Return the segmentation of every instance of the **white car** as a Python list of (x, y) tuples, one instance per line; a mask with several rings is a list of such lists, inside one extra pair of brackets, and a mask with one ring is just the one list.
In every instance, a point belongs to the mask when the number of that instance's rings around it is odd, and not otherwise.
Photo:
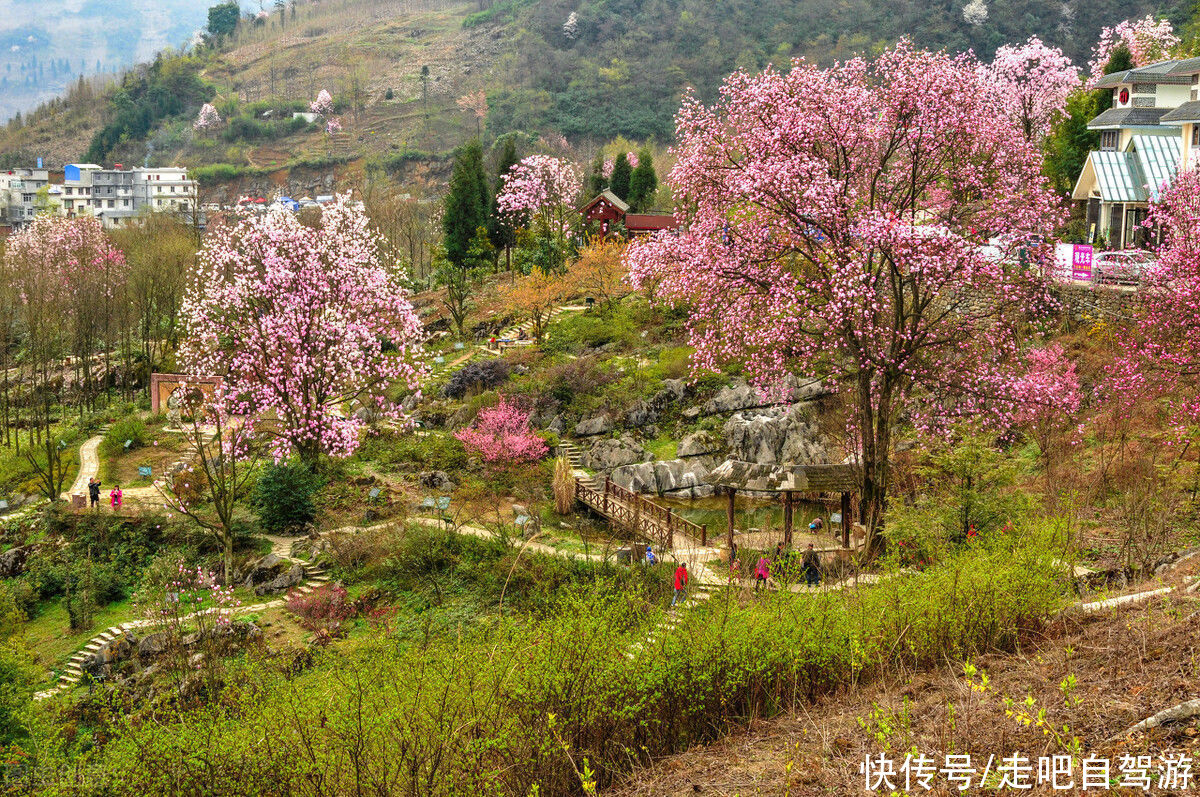
[(1144, 274), (1157, 262), (1153, 254), (1143, 250), (1130, 249), (1126, 250), (1100, 252), (1094, 256), (1092, 264), (1092, 280), (1096, 283), (1108, 282), (1134, 284), (1140, 283)]

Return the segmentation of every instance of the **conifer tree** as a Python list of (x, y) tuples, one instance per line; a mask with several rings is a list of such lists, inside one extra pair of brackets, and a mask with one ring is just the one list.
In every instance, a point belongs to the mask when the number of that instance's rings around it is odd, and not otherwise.
[(587, 195), (589, 199), (599, 194), (608, 187), (608, 180), (604, 174), (604, 170), (605, 160), (603, 151), (599, 150), (593, 160), (588, 178), (587, 187)]
[(511, 270), (511, 250), (516, 242), (516, 230), (519, 225), (511, 215), (499, 212), (496, 202), (498, 196), (504, 187), (504, 178), (518, 161), (514, 138), (509, 136), (504, 139), (503, 147), (497, 162), (496, 176), (491, 194), (487, 227), (489, 238), (498, 258), (500, 250), (504, 252), (507, 269)]
[(614, 194), (624, 201), (629, 198), (632, 169), (626, 153), (622, 152), (615, 159), (609, 186)]
[(457, 265), (462, 265), (468, 256), (472, 240), (478, 228), (487, 225), (488, 212), (491, 196), (483, 166), (482, 148), (478, 139), (473, 139), (457, 151), (445, 203), (445, 212), (443, 218), (446, 257)]
[(658, 179), (652, 163), (652, 156), (648, 147), (643, 147), (638, 154), (638, 164), (631, 174), (628, 201), (634, 211), (644, 211), (652, 207), (658, 186)]

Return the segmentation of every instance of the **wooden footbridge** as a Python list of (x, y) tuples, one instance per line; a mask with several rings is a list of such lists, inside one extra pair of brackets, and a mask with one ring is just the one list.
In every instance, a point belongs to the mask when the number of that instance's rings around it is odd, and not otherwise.
[(646, 539), (664, 551), (671, 551), (677, 546), (691, 548), (707, 546), (707, 526), (694, 523), (675, 514), (670, 508), (660, 506), (638, 494), (616, 485), (609, 479), (590, 481), (576, 477), (575, 482), (575, 498), (601, 515), (615, 526), (622, 528)]

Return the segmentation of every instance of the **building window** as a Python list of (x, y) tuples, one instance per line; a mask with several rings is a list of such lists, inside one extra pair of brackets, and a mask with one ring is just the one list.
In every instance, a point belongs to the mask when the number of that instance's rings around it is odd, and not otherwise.
[(1116, 151), (1119, 143), (1119, 131), (1113, 130), (1101, 131), (1100, 142), (1101, 151)]

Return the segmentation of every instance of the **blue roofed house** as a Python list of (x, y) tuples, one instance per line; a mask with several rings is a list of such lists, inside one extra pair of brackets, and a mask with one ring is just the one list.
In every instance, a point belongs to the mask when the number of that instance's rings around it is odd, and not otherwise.
[(1087, 127), (1100, 132), (1100, 150), (1090, 152), (1072, 193), (1073, 200), (1087, 203), (1086, 216), (1090, 241), (1114, 249), (1146, 245), (1151, 233), (1144, 225), (1150, 204), (1180, 169), (1195, 166), (1190, 160), (1194, 126), (1200, 129), (1200, 101), (1196, 94), (1200, 77), (1200, 58), (1165, 61), (1108, 75), (1098, 81), (1096, 88), (1113, 90), (1113, 106), (1090, 121)]

